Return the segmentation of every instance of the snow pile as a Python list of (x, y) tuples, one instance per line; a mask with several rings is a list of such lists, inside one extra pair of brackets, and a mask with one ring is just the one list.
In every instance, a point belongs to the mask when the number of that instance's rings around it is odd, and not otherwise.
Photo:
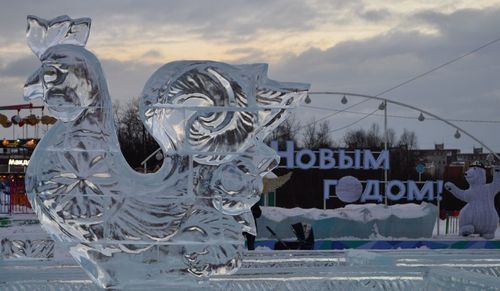
[(279, 239), (285, 239), (295, 238), (290, 226), (298, 222), (307, 223), (312, 225), (316, 239), (341, 238), (359, 238), (363, 239), (376, 238), (430, 238), (432, 234), (437, 214), (437, 207), (430, 203), (423, 202), (422, 204), (402, 204), (387, 206), (379, 204), (349, 205), (343, 208), (325, 210), (319, 209), (307, 209), (297, 208), (289, 209), (274, 207), (262, 207), (262, 215), (257, 221), (259, 239), (269, 239), (276, 238), (267, 230), (266, 226), (270, 227)]
[(308, 219), (317, 220), (335, 217), (340, 218), (348, 218), (352, 220), (365, 222), (368, 217), (367, 217), (365, 213), (369, 213), (369, 218), (374, 219), (387, 219), (389, 216), (394, 215), (400, 218), (417, 218), (422, 216), (423, 211), (429, 211), (428, 206), (433, 205), (425, 202), (421, 204), (401, 204), (389, 206), (374, 203), (358, 205), (353, 204), (345, 206), (344, 208), (330, 209), (325, 210), (313, 208), (309, 209), (298, 208), (298, 207), (290, 209), (275, 207), (262, 207), (262, 214), (267, 217), (267, 218), (276, 222), (280, 222), (289, 217), (294, 216), (301, 216)]

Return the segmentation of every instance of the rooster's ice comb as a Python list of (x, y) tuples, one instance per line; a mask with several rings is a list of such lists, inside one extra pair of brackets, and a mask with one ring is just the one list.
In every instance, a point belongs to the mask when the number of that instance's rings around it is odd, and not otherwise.
[(84, 18), (72, 19), (66, 15), (60, 16), (50, 20), (47, 20), (31, 15), (26, 18), (28, 23), (27, 30), (27, 41), (28, 45), (37, 57), (40, 58), (48, 48), (61, 44), (69, 44), (81, 46), (85, 46), (89, 35), (91, 22), (91, 18)]

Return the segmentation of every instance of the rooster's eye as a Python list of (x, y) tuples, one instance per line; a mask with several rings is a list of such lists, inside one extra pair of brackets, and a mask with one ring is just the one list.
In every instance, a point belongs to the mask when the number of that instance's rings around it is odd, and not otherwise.
[(51, 64), (49, 65), (44, 65), (43, 68), (43, 80), (45, 84), (47, 87), (51, 87), (61, 82), (61, 80), (65, 74), (67, 70), (64, 70), (56, 65)]
[(45, 83), (49, 83), (54, 82), (57, 78), (57, 72), (54, 68), (50, 68), (44, 72), (43, 78)]

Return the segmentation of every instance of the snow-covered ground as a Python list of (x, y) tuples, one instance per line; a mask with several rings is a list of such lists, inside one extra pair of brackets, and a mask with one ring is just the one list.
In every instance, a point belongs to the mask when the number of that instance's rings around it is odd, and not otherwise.
[[(383, 220), (393, 216), (400, 218), (418, 218), (429, 211), (427, 207), (433, 204), (424, 203), (420, 204), (400, 204), (387, 207), (381, 204), (370, 203), (359, 205), (353, 204), (347, 205), (343, 208), (331, 209), (318, 209), (314, 208), (306, 209), (296, 207), (291, 209), (276, 207), (261, 207), (264, 216), (277, 222), (283, 221), (286, 217), (301, 216), (313, 220), (318, 220), (330, 218), (339, 218), (348, 219), (353, 221), (364, 222), (368, 219), (373, 220)], [(367, 210), (369, 214), (367, 218)]]
[[(236, 274), (229, 276), (216, 276), (201, 285), (200, 290), (286, 290), (363, 290), (368, 288), (374, 290), (500, 290), (500, 250), (496, 249), (435, 250), (425, 249), (397, 250), (295, 251), (275, 251), (259, 247), (257, 251), (245, 253), (242, 267)], [(85, 290), (92, 291), (101, 290), (87, 276), (66, 251), (56, 244), (54, 259), (46, 260), (4, 259), (0, 258), (0, 291), (18, 290)], [(17, 217), (13, 219), (11, 226), (0, 228), (0, 241), (4, 238), (26, 240), (50, 238), (38, 224), (23, 223), (33, 221), (34, 216)], [(334, 217), (337, 213), (311, 209), (286, 209), (273, 212), (274, 218), (283, 221), (289, 215), (305, 214), (312, 218)], [(149, 286), (136, 286), (129, 290), (166, 290), (159, 282)], [(404, 207), (398, 207), (394, 212), (406, 217), (415, 218), (415, 214)], [(479, 239), (460, 237), (456, 235), (440, 235), (431, 239)], [(440, 221), (441, 234), (445, 228), (445, 221)], [(496, 239), (500, 239), (500, 228), (496, 234)], [(382, 214), (378, 213), (377, 218), (383, 218)]]
[[(304, 217), (312, 221), (338, 217), (345, 219), (349, 218), (359, 223), (364, 221), (376, 219), (381, 220), (391, 215), (401, 218), (417, 218), (423, 215), (422, 210), (426, 211), (426, 207), (417, 207), (414, 205), (399, 205), (391, 206), (390, 211), (386, 211), (382, 213), (384, 209), (379, 206), (368, 204), (364, 209), (370, 209), (368, 218), (367, 213), (358, 205), (353, 205), (340, 210), (303, 209), (299, 208), (288, 209), (272, 207), (263, 207), (263, 217), (273, 220), (277, 223), (284, 223), (283, 228), (288, 229), (290, 233), (288, 236), (281, 236), (280, 239), (295, 239), (289, 224), (284, 222), (290, 217)], [(43, 230), (34, 215), (15, 215), (10, 217), (10, 227), (4, 227), (0, 228), (0, 241), (6, 238), (10, 240), (51, 240), (50, 236)], [(459, 236), (457, 232), (445, 234), (446, 226), (446, 220), (439, 220), (440, 225), (438, 234), (437, 224), (435, 223), (432, 237), (420, 238), (426, 240), (483, 240), (476, 235), (465, 237)], [(68, 252), (56, 242), (54, 249), (54, 255), (53, 260), (68, 261), (73, 261)], [(367, 239), (389, 240), (393, 239), (402, 240), (416, 238), (394, 237), (385, 237), (380, 233)], [(331, 239), (338, 240), (355, 240), (361, 238), (353, 236), (345, 236)], [(496, 232), (494, 241), (500, 239), (500, 226)], [(257, 228), (261, 232), (265, 229), (262, 224)], [(451, 223), (449, 223), (449, 231), (451, 228)], [(263, 221), (260, 218), (256, 222)], [(273, 239), (272, 236), (266, 239)]]
[[(363, 205), (349, 205), (341, 210), (335, 209), (321, 210), (323, 209), (307, 209), (297, 208), (289, 209), (274, 207), (262, 207), (263, 216), (278, 223), (283, 221), (288, 217), (304, 217), (313, 220), (318, 220), (337, 217), (361, 222), (374, 219), (381, 220), (393, 215), (402, 218), (416, 218), (421, 217), (423, 208), (417, 207), (413, 204), (399, 205), (391, 206), (390, 211), (386, 211), (376, 204), (367, 204)], [(37, 220), (35, 215), (14, 215), (9, 217), (11, 223), (11, 227), (4, 227), (0, 228), (0, 242), (3, 238), (16, 239), (50, 239), (50, 237), (42, 228), (39, 224), (31, 223)], [(478, 236), (462, 237), (455, 233), (445, 234), (446, 224), (446, 220), (439, 220), (439, 236), (437, 224), (435, 222), (432, 239), (458, 239), (462, 240), (473, 239), (478, 239)], [(496, 230), (495, 239), (500, 239), (500, 227)], [(366, 212), (360, 211), (363, 209), (370, 209), (370, 217), (366, 218)], [(380, 239), (391, 239), (391, 237), (387, 237), (379, 236)], [(343, 239), (356, 239), (352, 235)], [(292, 234), (289, 238), (295, 238)], [(448, 227), (451, 228), (451, 222)], [(289, 228), (289, 224), (285, 227)]]

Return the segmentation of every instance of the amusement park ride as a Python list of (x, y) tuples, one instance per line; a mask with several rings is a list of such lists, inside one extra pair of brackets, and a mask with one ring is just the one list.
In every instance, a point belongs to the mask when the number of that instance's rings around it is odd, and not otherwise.
[[(44, 106), (38, 106), (31, 103), (25, 104), (18, 104), (14, 105), (0, 106), (0, 111), (14, 111), (18, 113), (9, 118), (6, 114), (0, 113), (0, 124), (5, 128), (12, 128), (13, 132), (12, 139), (16, 139), (16, 127), (22, 128), (21, 133), (22, 138), (39, 138), (39, 124), (48, 126), (53, 124), (58, 120), (51, 116), (44, 114)], [(28, 136), (28, 126), (32, 126), (34, 130), (32, 136)], [(21, 116), (21, 113), (25, 111), (29, 111), (28, 115)], [(41, 113), (39, 115), (32, 113), (38, 111)]]
[[(16, 214), (33, 213), (25, 192), (24, 181), (24, 174), (32, 153), (38, 143), (43, 131), (47, 130), (49, 126), (55, 123), (57, 119), (51, 116), (44, 114), (44, 106), (38, 106), (31, 103), (14, 105), (0, 106), (0, 124), (4, 129), (12, 128), (11, 138), (7, 138), (10, 134), (4, 130), (4, 136), (0, 143), (0, 214)], [(15, 114), (10, 116), (11, 111)]]

